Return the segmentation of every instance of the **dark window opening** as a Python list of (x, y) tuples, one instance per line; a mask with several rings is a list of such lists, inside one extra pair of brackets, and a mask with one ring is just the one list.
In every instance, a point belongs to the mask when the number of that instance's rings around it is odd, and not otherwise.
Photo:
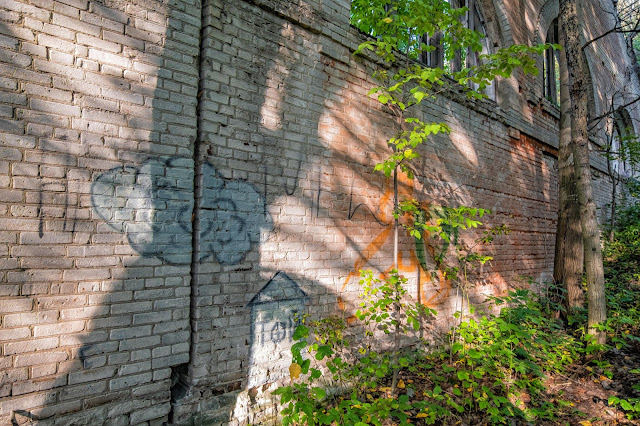
[[(544, 53), (544, 68), (543, 72), (544, 82), (544, 97), (559, 107), (560, 104), (560, 84), (559, 55), (559, 50), (547, 49)], [(556, 18), (552, 23), (546, 37), (546, 43), (559, 44), (558, 27), (558, 22)]]
[[(462, 19), (465, 27), (482, 34), (481, 44), (483, 49), (479, 52), (475, 52), (470, 48), (459, 50), (451, 51), (452, 47), (444, 41), (444, 35), (441, 31), (430, 35), (413, 35), (409, 30), (399, 36), (405, 38), (399, 42), (400, 49), (408, 53), (411, 58), (430, 68), (443, 68), (449, 73), (453, 73), (463, 69), (481, 65), (481, 55), (491, 53), (490, 45), (485, 26), (485, 22), (477, 4), (477, 0), (447, 0), (453, 8), (468, 8)], [(383, 18), (391, 12), (393, 3), (378, 0), (372, 4), (367, 2), (366, 6), (361, 2), (356, 1), (352, 2), (351, 17), (351, 23), (362, 32), (374, 37), (379, 37), (384, 29)], [(495, 100), (495, 92), (494, 85), (490, 84), (483, 92), (490, 98)], [(431, 49), (422, 49), (420, 44), (428, 45)], [(473, 89), (477, 89), (474, 83), (469, 83)]]

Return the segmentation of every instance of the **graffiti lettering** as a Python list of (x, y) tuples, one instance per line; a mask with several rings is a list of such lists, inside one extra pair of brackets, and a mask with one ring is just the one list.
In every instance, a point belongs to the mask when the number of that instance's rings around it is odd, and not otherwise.
[(301, 320), (300, 313), (304, 312), (307, 296), (291, 278), (285, 272), (277, 272), (247, 305), (251, 307), (251, 346), (249, 372), (249, 386), (261, 385), (270, 380), (286, 376), (291, 359), (291, 346), (293, 333)]
[[(191, 241), (193, 204), (193, 174), (192, 159), (173, 157), (168, 159), (150, 159), (138, 166), (127, 166), (114, 168), (100, 175), (94, 182), (91, 189), (94, 211), (114, 229), (125, 234), (132, 248), (141, 255), (157, 257), (168, 263), (186, 264), (191, 262)], [(214, 256), (219, 263), (234, 264), (242, 260), (253, 244), (259, 241), (261, 229), (270, 229), (271, 221), (264, 213), (264, 198), (249, 184), (243, 181), (223, 179), (211, 164), (204, 164), (203, 169), (202, 201), (200, 211), (194, 212), (200, 216), (200, 228), (201, 260)]]
[(200, 215), (200, 228), (201, 261), (213, 255), (220, 264), (235, 264), (241, 261), (250, 250), (252, 245), (260, 241), (261, 229), (271, 229), (271, 219), (265, 212), (265, 199), (252, 185), (244, 181), (224, 179), (212, 165), (204, 164), (203, 169), (202, 201)]

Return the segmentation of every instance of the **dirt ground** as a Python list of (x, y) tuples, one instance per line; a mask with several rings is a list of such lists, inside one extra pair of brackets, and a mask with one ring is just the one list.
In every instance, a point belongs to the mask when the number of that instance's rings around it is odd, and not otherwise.
[(611, 349), (601, 357), (601, 361), (608, 361), (611, 365), (608, 370), (614, 375), (609, 379), (603, 369), (580, 364), (571, 366), (566, 375), (556, 375), (547, 381), (547, 392), (550, 398), (557, 398), (574, 403), (572, 407), (580, 417), (573, 419), (562, 419), (572, 425), (599, 425), (640, 425), (640, 420), (628, 420), (623, 410), (617, 407), (609, 406), (608, 401), (610, 397), (614, 396), (624, 399), (640, 397), (640, 391), (633, 389), (633, 385), (640, 382), (640, 374), (629, 372), (640, 367), (640, 344), (636, 344), (635, 348), (624, 350)]

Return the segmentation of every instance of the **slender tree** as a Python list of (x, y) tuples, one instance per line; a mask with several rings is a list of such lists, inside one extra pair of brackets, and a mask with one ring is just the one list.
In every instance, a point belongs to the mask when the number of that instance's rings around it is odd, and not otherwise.
[(586, 273), (588, 300), (588, 333), (594, 335), (598, 343), (606, 343), (606, 334), (598, 329), (598, 325), (606, 322), (606, 307), (604, 273), (599, 229), (596, 217), (596, 206), (593, 196), (589, 155), (589, 145), (587, 125), (587, 109), (588, 105), (586, 61), (580, 43), (580, 27), (578, 21), (576, 9), (576, 0), (560, 0), (560, 11), (559, 15), (567, 63), (569, 91), (569, 95), (571, 102), (571, 143), (580, 209), (580, 219), (582, 231), (584, 248), (584, 260)]
[(560, 76), (560, 110), (558, 162), (559, 195), (558, 200), (558, 216), (554, 263), (554, 282), (563, 288), (565, 293), (564, 304), (565, 308), (564, 317), (571, 308), (582, 307), (584, 303), (584, 295), (582, 289), (582, 279), (584, 259), (581, 224), (576, 182), (576, 177), (571, 150), (571, 101), (569, 96), (567, 60), (562, 50), (558, 56), (558, 61)]

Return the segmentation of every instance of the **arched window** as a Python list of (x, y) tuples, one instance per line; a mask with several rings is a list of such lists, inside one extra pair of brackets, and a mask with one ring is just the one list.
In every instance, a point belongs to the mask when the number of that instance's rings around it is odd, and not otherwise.
[[(410, 29), (406, 29), (399, 37), (404, 37), (403, 41), (398, 44), (404, 46), (411, 59), (416, 60), (430, 68), (442, 68), (451, 73), (460, 71), (463, 67), (467, 68), (480, 65), (480, 56), (491, 52), (484, 19), (478, 7), (477, 0), (443, 0), (450, 4), (452, 8), (459, 9), (463, 7), (467, 9), (462, 19), (465, 26), (470, 29), (482, 34), (481, 44), (483, 49), (479, 52), (475, 52), (470, 48), (452, 51), (452, 47), (443, 41), (443, 33), (437, 32), (431, 35), (425, 34), (421, 36), (414, 33)], [(392, 12), (393, 7), (400, 7), (398, 3), (388, 0), (376, 0), (371, 3), (367, 1), (352, 1), (351, 16), (351, 23), (361, 31), (373, 37), (379, 37), (384, 28), (385, 16)], [(483, 92), (491, 99), (495, 99), (495, 92), (494, 85), (490, 84)], [(419, 47), (421, 42), (432, 48), (424, 51)], [(403, 8), (408, 6), (405, 1)], [(412, 0), (407, 0), (410, 5)]]
[[(478, 7), (476, 0), (449, 0), (453, 7), (458, 8), (467, 7), (464, 19), (464, 23), (466, 27), (483, 35), (481, 40), (482, 48), (481, 52), (474, 52), (471, 48), (467, 48), (466, 51), (455, 50), (452, 60), (447, 60), (445, 53), (447, 46), (443, 46), (431, 53), (437, 53), (439, 56), (435, 59), (431, 59), (432, 63), (437, 63), (439, 67), (443, 67), (451, 72), (461, 71), (463, 66), (467, 68), (480, 65), (480, 55), (491, 53), (489, 38), (488, 39), (484, 18)], [(490, 98), (495, 100), (495, 89), (493, 83), (484, 90), (484, 94)], [(440, 41), (436, 41), (441, 45)], [(427, 62), (426, 65), (431, 66)], [(472, 88), (477, 89), (477, 87)]]
[[(487, 34), (484, 18), (477, 6), (476, 0), (466, 0), (468, 9), (467, 14), (467, 24), (469, 29), (479, 32), (484, 36), (481, 41), (482, 45), (482, 50), (479, 52), (474, 52), (469, 48), (465, 58), (467, 67), (475, 66), (480, 64), (480, 56), (491, 53), (490, 43)], [(491, 99), (495, 100), (495, 88), (493, 83), (484, 90), (484, 94), (488, 96)]]
[(632, 156), (637, 150), (638, 141), (633, 132), (633, 130), (628, 112), (624, 110), (614, 114), (612, 138), (609, 156), (612, 163), (612, 167), (613, 171), (621, 176), (628, 177), (635, 176), (637, 173), (635, 161), (633, 161)]
[[(544, 70), (543, 74), (544, 80), (544, 97), (556, 105), (560, 106), (560, 77), (558, 60), (559, 50), (547, 49), (544, 54)], [(551, 43), (558, 44), (559, 40), (558, 31), (558, 23), (557, 19), (554, 19), (547, 33), (546, 40), (547, 43)]]

